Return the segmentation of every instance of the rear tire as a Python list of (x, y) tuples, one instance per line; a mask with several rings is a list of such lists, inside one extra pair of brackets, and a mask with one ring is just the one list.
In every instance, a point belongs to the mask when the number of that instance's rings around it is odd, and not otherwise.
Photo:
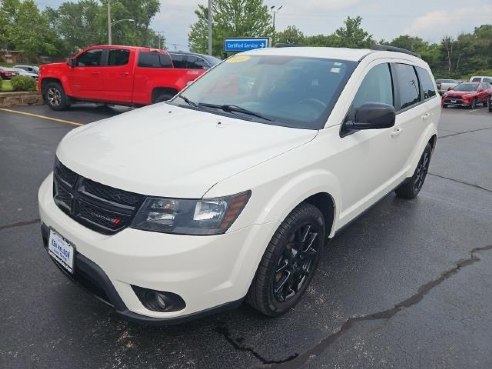
[(278, 228), (268, 246), (261, 260), (249, 290), (246, 300), (251, 307), (270, 317), (279, 316), (285, 313), (298, 303), (313, 277), (322, 254), (325, 238), (325, 225), (323, 215), (319, 209), (313, 205), (306, 203), (302, 203), (291, 212)]
[(471, 109), (473, 109), (473, 110), (477, 108), (477, 99), (475, 98), (472, 100)]
[(416, 197), (419, 193), (424, 183), (428, 170), (432, 153), (432, 148), (429, 142), (425, 148), (413, 176), (409, 178), (398, 187), (395, 190), (397, 196), (401, 198), (412, 199)]
[(64, 91), (63, 87), (57, 82), (49, 82), (46, 86), (44, 90), (44, 98), (48, 106), (52, 109), (56, 111), (60, 111), (68, 109), (70, 105), (69, 100), (67, 96)]
[(173, 95), (169, 93), (163, 93), (155, 96), (153, 103), (158, 103), (170, 100), (174, 95)]
[(443, 104), (442, 108), (443, 107), (445, 109), (449, 106), (447, 104)]

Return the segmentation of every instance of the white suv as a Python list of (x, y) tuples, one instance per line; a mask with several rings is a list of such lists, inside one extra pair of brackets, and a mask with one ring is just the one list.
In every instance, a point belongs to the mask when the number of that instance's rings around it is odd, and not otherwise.
[(139, 109), (73, 130), (59, 143), (54, 170), (40, 186), (39, 203), (44, 243), (55, 264), (69, 276), (115, 307), (116, 311), (126, 318), (149, 323), (179, 321), (239, 304), (243, 299), (267, 316), (279, 316), (297, 303), (312, 279), (326, 243), (338, 230), (395, 188), (398, 197), (415, 198), (422, 187), (436, 141), (441, 102), (430, 69), (422, 59), (402, 52), (329, 48), (284, 48), (257, 50), (233, 56), (201, 77), (170, 101)]

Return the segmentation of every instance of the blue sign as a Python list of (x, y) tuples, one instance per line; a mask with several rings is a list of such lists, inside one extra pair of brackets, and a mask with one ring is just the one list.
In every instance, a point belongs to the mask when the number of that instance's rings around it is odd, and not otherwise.
[(240, 52), (255, 49), (261, 48), (265, 48), (269, 46), (269, 38), (245, 38), (243, 39), (236, 38), (232, 39), (224, 39), (224, 51), (229, 52)]

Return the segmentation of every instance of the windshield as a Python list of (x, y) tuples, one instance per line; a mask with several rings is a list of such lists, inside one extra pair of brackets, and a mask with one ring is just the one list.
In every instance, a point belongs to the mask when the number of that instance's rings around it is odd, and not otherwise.
[(237, 55), (225, 61), (193, 83), (185, 90), (171, 101), (172, 104), (194, 109), (202, 109), (210, 112), (263, 123), (299, 128), (318, 129), (323, 127), (340, 93), (355, 67), (356, 62), (336, 60), (289, 56), (267, 55)]
[(478, 83), (463, 83), (454, 87), (454, 90), (457, 91), (473, 91), (477, 90), (478, 86)]

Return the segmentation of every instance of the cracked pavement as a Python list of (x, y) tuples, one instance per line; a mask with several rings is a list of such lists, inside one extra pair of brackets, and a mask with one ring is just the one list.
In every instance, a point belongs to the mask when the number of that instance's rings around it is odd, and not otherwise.
[[(331, 241), (314, 279), (303, 300), (292, 312), (278, 319), (265, 319), (247, 306), (179, 326), (161, 327), (145, 327), (119, 320), (110, 309), (68, 281), (52, 264), (41, 246), (37, 208), (37, 188), (52, 167), (54, 151), (59, 140), (71, 127), (44, 120), (0, 112), (0, 257), (0, 368), (217, 368), (492, 368), (492, 218), (492, 115), (485, 110), (446, 109), (443, 113), (440, 129), (441, 136), (431, 162), (430, 174), (418, 199), (406, 202), (390, 194), (363, 215)], [(69, 112), (51, 112), (45, 107), (25, 107), (20, 110), (86, 123), (118, 113), (117, 110), (81, 107)]]

